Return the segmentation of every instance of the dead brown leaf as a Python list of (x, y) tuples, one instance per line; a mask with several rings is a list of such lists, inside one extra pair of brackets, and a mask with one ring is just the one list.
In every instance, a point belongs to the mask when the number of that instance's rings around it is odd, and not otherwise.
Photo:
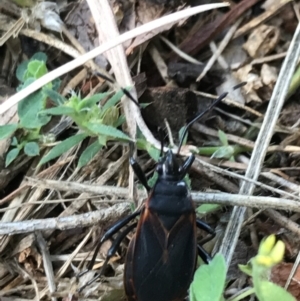
[(32, 247), (24, 249), (19, 255), (18, 258), (18, 262), (23, 264), (26, 271), (31, 275), (35, 275), (40, 272), (43, 272), (43, 268), (42, 257), (39, 253), (36, 248), (32, 246)]
[(273, 89), (274, 86), (277, 80), (278, 75), (277, 68), (274, 67), (267, 64), (263, 64), (262, 66), (261, 73), (261, 78), (264, 85), (268, 86), (268, 88)]
[[(291, 263), (286, 263), (284, 262), (277, 265), (272, 269), (271, 280), (275, 283), (283, 287), (284, 287), (293, 266), (293, 264)], [(287, 290), (289, 292), (298, 300), (296, 301), (300, 301), (300, 267), (298, 267), (295, 273)]]
[(258, 58), (263, 57), (272, 51), (276, 46), (279, 40), (280, 36), (280, 31), (278, 27), (265, 25), (263, 24), (254, 30), (249, 37), (247, 41), (243, 46), (243, 47), (248, 53), (252, 58)]
[(258, 102), (262, 102), (262, 100), (258, 95), (256, 91), (262, 87), (263, 87), (263, 84), (260, 77), (259, 76), (253, 69), (253, 67), (249, 64), (243, 67), (239, 68), (237, 72), (236, 73), (237, 78), (242, 82), (247, 82), (247, 84), (243, 87), (243, 91), (244, 89), (246, 96), (245, 94), (246, 103), (248, 103), (252, 101)]

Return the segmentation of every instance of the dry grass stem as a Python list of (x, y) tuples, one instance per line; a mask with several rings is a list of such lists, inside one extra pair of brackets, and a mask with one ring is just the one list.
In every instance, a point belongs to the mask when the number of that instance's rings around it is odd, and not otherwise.
[(241, 23), (243, 19), (242, 17), (238, 19), (234, 24), (228, 31), (223, 39), (219, 45), (217, 49), (213, 54), (211, 58), (210, 58), (201, 74), (200, 74), (196, 80), (198, 82), (204, 77), (214, 64), (218, 58), (224, 50), (230, 41), (232, 37)]
[[(255, 147), (253, 150), (248, 168), (245, 175), (248, 178), (255, 180), (258, 178), (269, 143), (273, 134), (276, 123), (285, 100), (285, 96), (287, 95), (289, 87), (298, 59), (300, 52), (300, 23), (295, 32), (289, 48), (288, 53), (284, 61), (277, 81), (272, 94), (264, 120), (256, 141)], [(244, 219), (245, 207), (235, 207), (225, 233), (220, 251), (225, 257), (228, 266), (230, 262), (237, 243), (242, 224)], [(251, 183), (243, 181), (241, 187), (240, 194), (252, 195), (255, 186)]]
[(291, 0), (279, 0), (273, 3), (276, 3), (262, 14), (253, 19), (236, 31), (236, 32), (233, 37), (234, 39), (239, 37), (247, 33), (252, 29), (256, 27), (265, 22), (274, 16), (279, 13), (282, 8), (289, 3), (293, 1)]

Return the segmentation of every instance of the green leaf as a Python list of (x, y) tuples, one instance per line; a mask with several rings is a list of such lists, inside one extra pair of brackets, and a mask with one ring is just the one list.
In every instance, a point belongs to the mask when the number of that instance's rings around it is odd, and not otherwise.
[(18, 145), (18, 141), (16, 137), (13, 137), (11, 141), (11, 146), (17, 146)]
[[(186, 127), (182, 127), (179, 132), (179, 141), (181, 141), (182, 137), (182, 136), (184, 133), (184, 131)], [(188, 132), (187, 132), (184, 138), (182, 145), (185, 145), (187, 141), (188, 137)]]
[(58, 115), (67, 115), (69, 116), (75, 113), (76, 113), (75, 109), (71, 107), (61, 106), (57, 106), (59, 107), (55, 107), (44, 110), (41, 111), (40, 114)]
[(35, 71), (32, 75), (31, 72), (28, 71), (28, 67), (31, 62), (34, 61), (39, 61), (43, 64), (45, 65), (47, 60), (47, 56), (45, 53), (39, 52), (35, 54), (34, 54), (30, 60), (23, 61), (18, 67), (16, 73), (16, 75), (19, 81), (22, 82), (23, 82), (30, 77), (32, 77), (35, 73)]
[(95, 94), (92, 96), (88, 98), (86, 98), (80, 101), (78, 105), (78, 111), (82, 111), (81, 110), (86, 108), (90, 108), (94, 105), (102, 100), (106, 97), (111, 94), (111, 92), (108, 92), (104, 93), (99, 93)]
[(143, 109), (147, 107), (153, 103), (139, 103), (141, 109)]
[(55, 91), (57, 91), (59, 88), (61, 84), (61, 80), (58, 78), (57, 78), (53, 80), (52, 83), (52, 89)]
[(20, 149), (19, 148), (15, 148), (11, 150), (7, 153), (5, 162), (5, 166), (8, 167), (17, 157), (20, 151)]
[(83, 133), (82, 133), (71, 137), (61, 142), (50, 150), (48, 154), (44, 157), (43, 157), (39, 163), (39, 165), (41, 165), (61, 155), (70, 149), (74, 146), (78, 144), (87, 137), (87, 135)]
[(45, 87), (42, 89), (44, 94), (56, 103), (58, 106), (64, 104), (67, 100), (66, 98), (54, 90), (53, 89), (45, 88)]
[(160, 156), (160, 150), (157, 149), (145, 140), (145, 138), (140, 138), (136, 140), (136, 144), (138, 149), (142, 150), (146, 150), (153, 159), (157, 162), (159, 160)]
[(20, 82), (24, 82), (25, 80), (25, 75), (27, 71), (27, 67), (29, 63), (28, 59), (27, 61), (24, 61), (18, 65), (16, 72), (16, 76), (17, 78)]
[(228, 140), (226, 135), (223, 131), (219, 130), (218, 133), (219, 139), (221, 142), (223, 146), (228, 146)]
[(191, 190), (191, 180), (189, 176), (189, 174), (186, 174), (184, 178), (184, 180), (190, 190)]
[(132, 141), (129, 136), (125, 134), (121, 131), (112, 126), (104, 125), (105, 124), (88, 123), (87, 125), (88, 129), (92, 131), (94, 133), (100, 135), (104, 135), (104, 136), (116, 138), (129, 141)]
[(150, 187), (153, 187), (157, 181), (158, 177), (158, 173), (155, 171), (152, 176), (147, 182)]
[(120, 115), (122, 116), (119, 116), (118, 120), (115, 122), (114, 126), (117, 128), (123, 124), (126, 120), (125, 116), (124, 115)]
[(79, 159), (78, 163), (77, 168), (80, 168), (84, 166), (90, 162), (93, 158), (103, 147), (104, 146), (98, 143), (100, 142), (96, 141), (90, 145), (84, 150)]
[(38, 52), (36, 53), (31, 57), (30, 61), (35, 60), (41, 61), (45, 63), (46, 63), (47, 59), (47, 57), (46, 53), (42, 52)]
[[(44, 115), (40, 115), (39, 112), (45, 109), (46, 103), (46, 97), (41, 90), (37, 90), (39, 91), (33, 93), (18, 103), (18, 114), (20, 119), (20, 123), (22, 127), (29, 129), (35, 129), (40, 127), (46, 124), (51, 120), (51, 116)], [(24, 87), (25, 86), (33, 80), (31, 79), (24, 83)]]
[(197, 213), (205, 215), (211, 213), (212, 213), (220, 209), (223, 206), (216, 204), (203, 204), (199, 206), (196, 210)]
[(28, 65), (27, 70), (30, 75), (37, 79), (41, 77), (46, 74), (48, 70), (47, 69), (45, 62), (37, 60), (31, 60)]
[(240, 270), (244, 273), (249, 276), (252, 276), (252, 265), (249, 263), (246, 265), (239, 264), (238, 266)]
[(276, 300), (285, 301), (296, 301), (296, 298), (295, 298), (288, 292), (281, 287), (271, 282), (265, 280), (261, 280), (257, 282), (259, 284), (254, 286), (256, 295), (259, 300), (260, 301), (272, 301)]
[(115, 94), (106, 102), (102, 108), (103, 112), (104, 111), (114, 106), (120, 101), (124, 94), (125, 93), (121, 90), (119, 91)]
[(105, 146), (107, 142), (108, 139), (107, 136), (100, 135), (99, 137), (98, 135), (98, 143), (101, 145)]
[(150, 144), (148, 142), (146, 149), (149, 154), (151, 157), (152, 158), (157, 162), (159, 160), (160, 156), (160, 150), (159, 150)]
[(230, 146), (223, 146), (219, 148), (218, 149), (211, 157), (212, 158), (229, 159), (234, 155), (234, 147)]
[(137, 149), (142, 150), (147, 150), (147, 146), (148, 142), (144, 139), (146, 138), (138, 138), (136, 141), (136, 145)]
[(27, 78), (22, 85), (19, 86), (18, 91), (23, 89), (32, 84), (35, 80), (35, 78)]
[(225, 284), (226, 276), (226, 265), (224, 257), (220, 254), (216, 254), (212, 261), (207, 265), (203, 265), (198, 268), (195, 273), (193, 282), (190, 287), (190, 301), (219, 301), (223, 294)]
[(6, 124), (8, 125), (4, 125), (0, 126), (0, 140), (5, 139), (9, 137), (15, 132), (18, 127), (18, 124)]
[(116, 107), (112, 107), (106, 110), (104, 114), (103, 115), (102, 113), (100, 118), (102, 121), (101, 123), (108, 126), (112, 126), (115, 127), (115, 123), (118, 121), (119, 115), (119, 109), (115, 106)]
[(24, 153), (29, 156), (35, 156), (39, 155), (40, 150), (39, 145), (35, 142), (28, 142), (27, 144), (26, 142), (24, 149)]

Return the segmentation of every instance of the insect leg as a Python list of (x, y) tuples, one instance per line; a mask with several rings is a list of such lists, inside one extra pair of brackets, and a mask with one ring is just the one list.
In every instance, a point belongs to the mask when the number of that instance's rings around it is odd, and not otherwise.
[(107, 253), (107, 255), (102, 267), (101, 268), (100, 272), (92, 279), (79, 289), (79, 293), (80, 292), (86, 287), (93, 283), (99, 278), (100, 278), (107, 265), (109, 261), (115, 254), (121, 243), (127, 235), (130, 232), (137, 226), (137, 222), (135, 222), (118, 235), (114, 241), (113, 242)]
[(196, 219), (196, 224), (197, 228), (201, 229), (205, 231), (210, 234), (207, 238), (202, 239), (202, 240), (198, 243), (203, 244), (211, 240), (215, 237), (216, 234), (214, 229), (212, 228), (207, 224), (201, 220), (200, 219)]
[(210, 264), (208, 263), (211, 262), (212, 259), (210, 255), (206, 252), (202, 246), (198, 244), (197, 246), (198, 254), (201, 258), (206, 264)]
[(206, 238), (202, 239), (197, 246), (199, 255), (206, 264), (207, 264), (212, 260), (211, 256), (207, 253), (201, 245), (211, 240), (215, 237), (216, 234), (214, 229), (212, 228), (207, 224), (199, 219), (196, 219), (196, 224), (197, 228), (201, 229), (209, 233), (210, 235)]
[(91, 270), (94, 264), (98, 253), (103, 242), (109, 239), (123, 227), (126, 225), (133, 219), (142, 212), (140, 210), (128, 216), (114, 224), (111, 228), (106, 231), (97, 245), (92, 258), (85, 271), (81, 272), (78, 276), (80, 277), (85, 274), (90, 270)]
[(134, 144), (130, 143), (130, 150), (131, 156), (130, 154), (129, 162), (134, 171), (135, 174), (139, 180), (146, 189), (149, 192), (151, 189), (152, 188), (148, 185), (146, 177), (140, 166), (137, 161), (133, 158), (132, 153), (133, 155), (133, 145)]

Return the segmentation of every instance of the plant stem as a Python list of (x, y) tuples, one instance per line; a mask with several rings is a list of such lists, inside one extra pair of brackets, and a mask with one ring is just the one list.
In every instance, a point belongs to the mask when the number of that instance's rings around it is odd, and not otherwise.
[(231, 298), (226, 301), (238, 301), (243, 299), (250, 295), (255, 293), (255, 289), (253, 288), (249, 288), (249, 289), (243, 292), (239, 295), (237, 296), (232, 299)]

